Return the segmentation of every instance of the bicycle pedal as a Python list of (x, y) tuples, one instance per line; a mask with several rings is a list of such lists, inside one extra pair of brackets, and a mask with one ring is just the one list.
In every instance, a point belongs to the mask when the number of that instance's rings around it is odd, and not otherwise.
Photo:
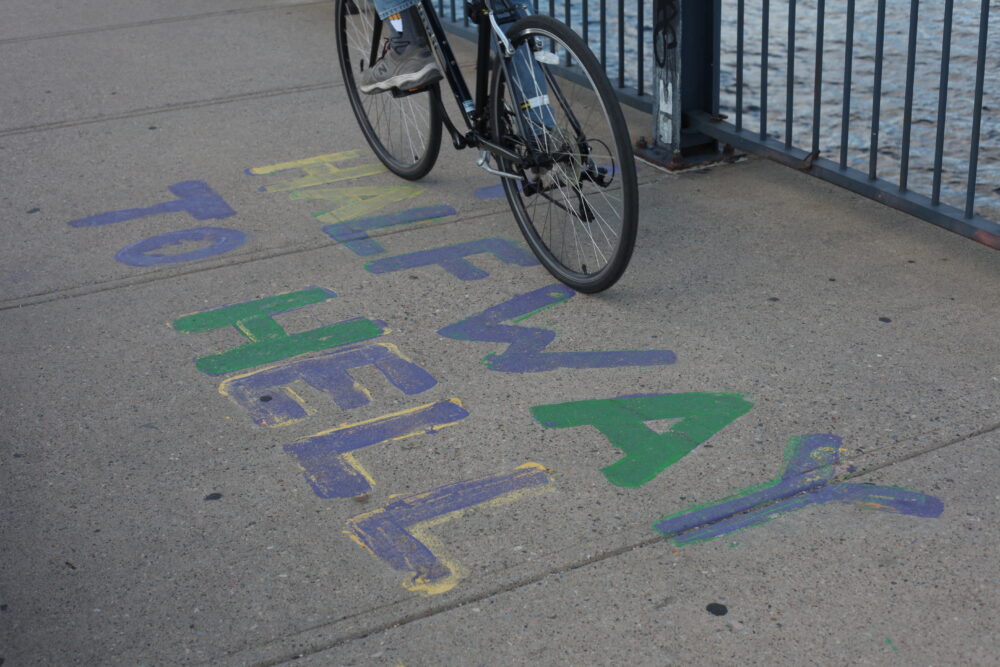
[(394, 88), (389, 89), (393, 97), (396, 98), (406, 97), (410, 95), (425, 91), (428, 89), (429, 85), (426, 85), (415, 88), (406, 89)]

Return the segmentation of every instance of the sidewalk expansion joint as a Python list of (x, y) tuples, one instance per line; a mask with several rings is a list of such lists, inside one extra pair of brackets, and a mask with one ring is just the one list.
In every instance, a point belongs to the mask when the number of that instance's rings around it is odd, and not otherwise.
[(286, 4), (273, 4), (255, 7), (241, 8), (175, 17), (170, 17), (103, 26), (99, 26), (17, 37), (6, 38), (0, 39), (0, 46), (8, 44), (64, 37), (68, 36), (143, 27), (168, 23), (191, 21), (214, 17), (282, 9), (295, 8), (315, 5), (332, 4), (332, 0), (307, 0), (299, 2), (290, 2)]
[[(254, 663), (255, 667), (269, 667), (296, 660), (306, 656), (315, 654), (404, 625), (445, 613), (466, 605), (474, 603), (531, 585), (554, 575), (560, 575), (619, 556), (627, 552), (664, 542), (667, 538), (657, 535), (641, 541), (619, 547), (569, 563), (563, 566), (521, 578), (507, 584), (458, 598), (448, 603), (420, 611), (403, 615), (368, 628), (360, 629), (329, 642), (313, 644), (307, 648)], [(308, 632), (331, 626), (376, 610), (368, 610), (328, 623), (305, 629), (301, 633)], [(284, 639), (276, 639), (270, 644), (282, 644)], [(268, 645), (255, 647), (258, 651)], [(253, 651), (253, 647), (240, 652)], [(235, 654), (230, 654), (225, 658), (232, 658)], [(292, 638), (294, 634), (285, 638)]]
[(309, 92), (343, 86), (342, 82), (334, 81), (321, 83), (306, 84), (213, 98), (152, 107), (94, 117), (52, 122), (0, 130), (0, 138), (17, 135), (79, 126), (169, 112), (201, 108), (217, 105), (260, 99), (282, 95)]
[[(26, 295), (9, 301), (0, 301), (0, 312), (17, 309), (153, 283), (205, 272), (232, 267), (259, 261), (264, 261), (290, 255), (316, 251), (344, 245), (344, 243), (327, 238), (274, 249), (265, 249), (234, 255), (214, 261), (207, 261), (201, 265), (179, 270), (169, 268), (157, 270), (138, 276), (125, 277), (101, 282)], [(423, 229), (470, 222), (493, 215), (499, 215), (499, 211), (483, 211), (476, 213), (463, 213), (460, 217), (443, 219), (437, 222), (424, 225)], [(373, 235), (373, 239), (416, 231), (406, 228), (393, 230)]]
[[(631, 551), (670, 541), (675, 535), (666, 536), (656, 535), (570, 562), (562, 566), (518, 578), (506, 584), (457, 598), (445, 604), (417, 611), (402, 614), (396, 618), (383, 621), (366, 628), (361, 628), (326, 642), (314, 642), (307, 647), (275, 656), (253, 663), (259, 667), (268, 667), (293, 661), (309, 655), (313, 655), (402, 626), (449, 612), (466, 605), (478, 602), (537, 583), (551, 576), (558, 576), (597, 563), (611, 559)], [(862, 469), (851, 470), (852, 466), (847, 462), (840, 462), (837, 467), (846, 472), (822, 482), (820, 487), (838, 484), (917, 457), (999, 430), (1000, 423), (995, 423), (967, 434), (934, 444), (885, 462)], [(392, 603), (339, 618), (329, 623), (316, 625), (256, 647), (250, 647), (228, 654), (225, 658), (233, 658), (241, 654), (265, 651), (269, 645), (278, 647), (294, 637), (326, 628), (332, 628), (339, 624), (387, 609), (399, 603)], [(805, 490), (798, 490), (775, 499), (774, 504), (782, 500), (818, 491), (818, 487)], [(697, 527), (701, 528), (748, 512), (749, 510), (732, 513)], [(751, 511), (759, 511), (762, 507), (756, 507)]]
[[(965, 441), (993, 432), (1000, 430), (1000, 422), (998, 422), (978, 429), (965, 435), (960, 435), (946, 441), (934, 444), (928, 446), (866, 468), (861, 468), (839, 479), (842, 481), (869, 474), (898, 463), (904, 462)], [(869, 456), (880, 450), (876, 450), (861, 456)]]

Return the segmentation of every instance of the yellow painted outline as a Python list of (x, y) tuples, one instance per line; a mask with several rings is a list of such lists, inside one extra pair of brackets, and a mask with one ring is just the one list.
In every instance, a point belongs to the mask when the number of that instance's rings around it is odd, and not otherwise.
[(366, 151), (362, 149), (351, 149), (346, 151), (324, 154), (306, 158), (250, 168), (249, 172), (254, 175), (269, 175), (277, 172), (295, 168), (320, 164), (327, 164), (349, 160), (365, 155)]
[[(275, 424), (265, 421), (259, 425), (271, 428), (278, 428), (294, 424), (309, 418), (316, 413), (316, 409), (308, 404), (305, 399), (292, 388), (295, 382), (304, 382), (297, 378), (290, 383), (282, 385), (276, 385), (272, 388), (282, 392), (301, 407), (306, 413), (305, 417), (285, 420), (278, 418)], [(286, 361), (236, 375), (221, 382), (218, 388), (218, 393), (227, 398), (241, 408), (245, 406), (237, 400), (230, 394), (229, 387), (235, 382), (252, 376), (296, 363)]]
[[(406, 409), (370, 419), (351, 423), (343, 423), (336, 427), (319, 432), (301, 439), (295, 442), (304, 442), (316, 437), (324, 436), (339, 431), (381, 421), (385, 421), (431, 407), (441, 402), (449, 402), (463, 408), (462, 402), (458, 397)], [(370, 487), (374, 488), (376, 483), (374, 478), (351, 451), (339, 455), (355, 470), (364, 477)], [(424, 428), (418, 428), (417, 430), (383, 440), (376, 444), (394, 442), (427, 433)], [(451, 427), (464, 419), (464, 417), (455, 421), (432, 425), (435, 430)], [(315, 475), (306, 475), (307, 479), (316, 482)], [(305, 474), (307, 470), (302, 466), (297, 464), (298, 468)]]
[(419, 196), (423, 191), (423, 187), (415, 185), (363, 186), (350, 185), (337, 187), (298, 189), (288, 195), (290, 200), (325, 201), (335, 205), (334, 209), (313, 215), (317, 221), (324, 224), (334, 224), (369, 216), (387, 206)]
[[(457, 397), (435, 402), (386, 414), (373, 418), (356, 422), (344, 422), (337, 426), (298, 440), (297, 442), (303, 442), (312, 438), (329, 434), (333, 432), (386, 420), (413, 413), (430, 407), (441, 402), (449, 402), (464, 408), (462, 401)], [(381, 442), (392, 442), (423, 434), (426, 430), (420, 430), (390, 438)], [(462, 419), (435, 426), (435, 429), (450, 427), (462, 421)]]
[[(303, 380), (297, 378), (290, 383), (274, 385), (275, 389), (283, 392), (303, 409), (305, 416), (297, 419), (279, 419), (273, 423), (265, 422), (260, 425), (270, 428), (278, 428), (296, 424), (316, 414), (317, 408), (310, 406), (306, 400), (292, 388), (297, 381), (309, 385)], [(240, 407), (244, 407), (241, 403), (231, 396), (229, 389), (232, 383), (252, 376), (261, 373), (293, 365), (301, 360), (291, 359), (267, 366), (231, 377), (221, 382), (218, 388), (219, 393), (232, 401)], [(370, 390), (364, 386), (351, 374), (351, 370), (363, 368), (375, 368), (374, 363), (355, 367), (347, 371), (352, 380), (352, 387), (367, 398), (368, 402), (372, 402), (373, 396)], [(369, 343), (369, 345), (382, 347), (386, 349), (394, 356), (404, 361), (417, 365), (394, 344), (386, 342)], [(359, 422), (353, 425), (360, 425), (369, 422)], [(407, 411), (402, 411), (391, 415), (402, 414)], [(345, 423), (330, 431), (343, 427)], [(384, 333), (392, 333), (387, 328)], [(378, 417), (371, 421), (382, 418)]]
[(305, 175), (276, 182), (263, 188), (264, 192), (286, 192), (360, 178), (385, 172), (386, 168), (380, 163), (366, 163), (349, 167), (337, 167), (335, 163), (366, 156), (367, 152), (361, 149), (352, 149), (342, 152), (325, 154), (307, 158), (251, 168), (248, 172), (254, 175), (270, 175), (290, 169), (300, 169)]
[[(493, 508), (551, 491), (553, 487), (551, 481), (543, 486), (515, 490), (483, 503), (453, 511), (407, 527), (407, 531), (431, 551), (437, 559), (451, 571), (452, 575), (440, 581), (431, 583), (411, 576), (403, 579), (402, 586), (408, 590), (426, 596), (437, 595), (451, 591), (469, 572), (456, 561), (446, 556), (447, 549), (441, 541), (427, 531), (462, 516), (469, 510), (483, 508)], [(363, 543), (357, 535), (357, 530), (344, 530), (343, 533), (369, 553), (381, 561), (380, 557)], [(551, 475), (554, 471), (539, 463), (528, 462), (515, 468), (514, 471), (530, 469), (547, 472)], [(349, 526), (383, 512), (386, 508), (379, 508), (347, 520)], [(416, 499), (427, 496), (436, 490), (432, 490), (408, 496)]]

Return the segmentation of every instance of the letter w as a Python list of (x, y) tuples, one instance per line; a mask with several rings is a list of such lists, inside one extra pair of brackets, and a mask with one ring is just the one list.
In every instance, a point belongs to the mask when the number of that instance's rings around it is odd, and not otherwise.
[(553, 330), (500, 324), (508, 320), (521, 321), (541, 310), (567, 300), (576, 294), (573, 290), (563, 285), (556, 284), (520, 295), (471, 317), (440, 329), (438, 333), (447, 338), (458, 340), (509, 343), (509, 347), (501, 353), (492, 353), (483, 359), (489, 370), (518, 373), (547, 371), (559, 368), (603, 368), (625, 366), (648, 366), (673, 364), (677, 356), (670, 350), (621, 351), (543, 352), (556, 336)]

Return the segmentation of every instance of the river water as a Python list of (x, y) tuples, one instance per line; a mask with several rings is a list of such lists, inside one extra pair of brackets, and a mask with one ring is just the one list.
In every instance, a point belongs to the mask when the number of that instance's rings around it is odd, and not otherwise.
[[(942, 169), (942, 201), (964, 210), (968, 179), (981, 0), (955, 0)], [(908, 189), (930, 197), (936, 143), (944, 13), (943, 1), (920, 3), (915, 65)], [(904, 118), (910, 0), (887, 0), (878, 157), (878, 177), (894, 183), (899, 180)], [(1000, 0), (991, 0), (975, 205), (975, 213), (1000, 223)], [(877, 0), (856, 0), (847, 165), (868, 173), (872, 122), (877, 11)], [(846, 1), (825, 2), (822, 91), (820, 114), (820, 150), (823, 157), (839, 162), (843, 111), (843, 90), (847, 28)], [(812, 146), (813, 97), (816, 57), (817, 0), (796, 0), (796, 19), (792, 127), (792, 145), (808, 151)], [(788, 57), (788, 0), (769, 1), (767, 133), (784, 141), (786, 84)], [(763, 0), (746, 0), (743, 75), (743, 125), (746, 130), (759, 131)], [(737, 0), (722, 0), (721, 111), (735, 121), (736, 83)], [(616, 35), (619, 22), (624, 26), (627, 45), (625, 63), (627, 85), (635, 86), (638, 56), (637, 1), (628, 0), (623, 20), (617, 16), (617, 1), (607, 2), (608, 35)], [(652, 63), (652, 2), (646, 2), (644, 22), (645, 78), (649, 81)], [(598, 0), (589, 0), (591, 49), (598, 52), (600, 11)], [(609, 43), (606, 67), (613, 80), (618, 74), (617, 46)], [(582, 0), (573, 0), (572, 25), (581, 30)], [(566, 18), (558, 2), (557, 17)]]

